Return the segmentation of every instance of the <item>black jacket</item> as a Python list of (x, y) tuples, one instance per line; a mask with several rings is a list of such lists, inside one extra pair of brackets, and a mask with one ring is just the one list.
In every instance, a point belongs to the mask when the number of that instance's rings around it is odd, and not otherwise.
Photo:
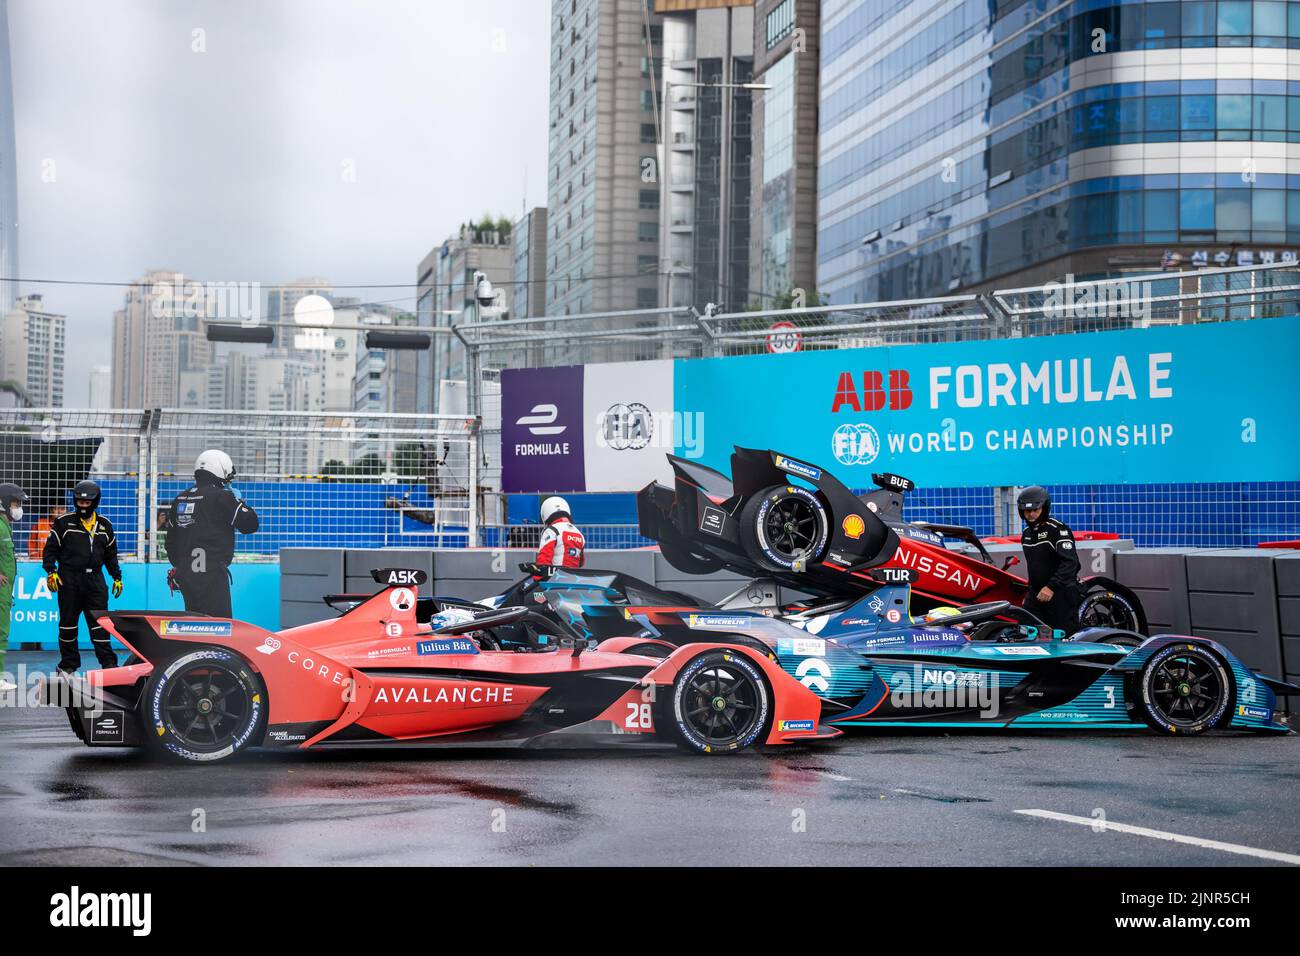
[(1026, 561), (1028, 582), (1031, 596), (1046, 585), (1054, 591), (1060, 591), (1077, 583), (1080, 564), (1073, 535), (1069, 527), (1055, 518), (1046, 518), (1024, 529), (1021, 542)]
[(101, 515), (97, 515), (92, 535), (85, 530), (77, 511), (57, 517), (51, 524), (51, 531), (44, 545), (42, 565), (47, 573), (57, 572), (66, 577), (69, 572), (98, 572), (101, 567), (107, 569), (113, 580), (120, 580), (121, 574), (114, 530), (110, 521)]
[(201, 481), (178, 495), (173, 501), (167, 529), (166, 550), (170, 564), (184, 572), (193, 570), (196, 550), (203, 549), (206, 569), (226, 568), (234, 558), (234, 532), (249, 534), (257, 531), (260, 525), (258, 517), (253, 509), (239, 500), (230, 489), (215, 481)]

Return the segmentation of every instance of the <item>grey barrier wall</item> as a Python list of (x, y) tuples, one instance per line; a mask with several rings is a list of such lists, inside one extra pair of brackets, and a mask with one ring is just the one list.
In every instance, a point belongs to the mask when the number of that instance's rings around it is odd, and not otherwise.
[(1283, 659), (1287, 680), (1293, 683), (1300, 683), (1300, 552), (1278, 555), (1274, 563), (1278, 600), (1279, 622)]
[(344, 576), (344, 551), (340, 549), (283, 549), (280, 556), (281, 628), (289, 628), (324, 619), (334, 614), (322, 601), (323, 595), (342, 592)]
[[(1131, 541), (1082, 542), (1079, 549), (1084, 574), (1109, 574), (1137, 592), (1147, 613), (1151, 634), (1188, 633), (1220, 641), (1249, 666), (1266, 674), (1300, 681), (1300, 552), (1280, 550), (1133, 549)], [(499, 593), (523, 576), (517, 565), (534, 557), (531, 551), (388, 549), (358, 550), (326, 549), (284, 549), (281, 553), (281, 619), (283, 628), (326, 619), (335, 613), (322, 602), (323, 594), (343, 592), (367, 593), (377, 589), (369, 572), (378, 567), (415, 567), (426, 571), (430, 578), (419, 592), (475, 600)], [(747, 580), (734, 574), (689, 575), (675, 569), (655, 550), (588, 551), (588, 566), (622, 571), (667, 590), (683, 591), (707, 601), (717, 601), (739, 588)], [(1019, 545), (999, 545), (988, 548), (998, 565), (1006, 554), (1018, 554)], [(785, 604), (804, 596), (783, 587), (779, 599)]]
[(1141, 601), (1148, 620), (1149, 632), (1153, 634), (1188, 634), (1191, 626), (1187, 584), (1186, 549), (1156, 548), (1124, 551), (1116, 554), (1116, 578), (1135, 592)]
[(1189, 552), (1186, 561), (1191, 634), (1218, 641), (1231, 650), (1248, 666), (1269, 675), (1280, 676), (1283, 672), (1274, 563), (1278, 551), (1241, 549)]

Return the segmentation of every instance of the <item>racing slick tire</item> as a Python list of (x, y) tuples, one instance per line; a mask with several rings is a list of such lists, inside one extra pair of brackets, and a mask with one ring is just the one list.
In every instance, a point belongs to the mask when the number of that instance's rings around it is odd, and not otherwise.
[(227, 759), (262, 740), (269, 708), (263, 679), (238, 655), (224, 648), (199, 646), (183, 654), (164, 667), (157, 667), (146, 683), (141, 702), (144, 736), (151, 749), (169, 760), (196, 763), (210, 763)]
[(738, 752), (763, 739), (772, 717), (771, 690), (760, 670), (742, 653), (714, 650), (699, 655), (684, 666), (673, 683), (672, 718), (681, 748), (700, 754), (726, 754)]
[(818, 495), (802, 487), (791, 485), (774, 485), (751, 497), (742, 509), (739, 528), (740, 540), (747, 554), (765, 569), (778, 572), (796, 570), (796, 563), (813, 564), (825, 552), (829, 538), (830, 520), (828, 509)]
[(1225, 717), (1232, 695), (1232, 686), (1228, 668), (1219, 657), (1204, 647), (1178, 642), (1159, 649), (1144, 665), (1139, 676), (1138, 708), (1147, 724), (1157, 732), (1173, 735), (1187, 736), (1201, 734), (1217, 725)]
[(1081, 601), (1077, 611), (1078, 628), (1104, 627), (1141, 633), (1146, 633), (1146, 622), (1144, 614), (1128, 597), (1102, 584), (1089, 586)]

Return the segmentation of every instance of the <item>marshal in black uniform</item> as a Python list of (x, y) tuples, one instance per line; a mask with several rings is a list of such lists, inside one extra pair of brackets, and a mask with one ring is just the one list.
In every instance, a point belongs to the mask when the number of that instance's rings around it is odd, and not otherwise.
[(229, 568), (234, 556), (234, 535), (236, 531), (245, 534), (255, 533), (261, 525), (256, 512), (236, 495), (229, 486), (235, 474), (231, 459), (223, 451), (209, 450), (198, 457), (195, 469), (195, 484), (173, 499), (167, 534), (167, 556), (174, 569), (172, 577), (181, 590), (187, 611), (222, 617), (232, 617)]
[(58, 595), (60, 671), (76, 671), (82, 665), (78, 643), (79, 617), (85, 615), (95, 655), (102, 668), (116, 667), (116, 659), (108, 635), (92, 616), (92, 612), (108, 609), (109, 593), (102, 572), (106, 568), (113, 581), (113, 597), (121, 596), (122, 575), (118, 560), (116, 537), (111, 522), (97, 513), (101, 492), (97, 483), (87, 480), (77, 484), (73, 490), (74, 510), (53, 520), (42, 555), (49, 588)]
[(1080, 564), (1072, 530), (1062, 522), (1050, 517), (1051, 501), (1049, 493), (1043, 487), (1033, 486), (1023, 490), (1018, 497), (1017, 506), (1021, 517), (1026, 523), (1021, 542), (1026, 561), (1029, 592), (1023, 606), (1048, 624), (1069, 634), (1078, 629), (1078, 609), (1082, 599), (1082, 589), (1078, 579)]

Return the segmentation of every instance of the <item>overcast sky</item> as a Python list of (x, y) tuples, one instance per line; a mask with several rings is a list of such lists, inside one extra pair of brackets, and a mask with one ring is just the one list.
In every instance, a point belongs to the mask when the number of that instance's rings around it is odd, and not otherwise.
[[(302, 276), (324, 276), (337, 285), (413, 283), (418, 260), (465, 221), (487, 212), (517, 218), (524, 205), (545, 205), (550, 2), (543, 0), (9, 0), (17, 146), (20, 273), (23, 278), (131, 281), (152, 268), (178, 269), (201, 280), (276, 283)], [(67, 406), (85, 405), (90, 367), (110, 362), (112, 312), (122, 304), (121, 288), (26, 285), (19, 291), (44, 293), (48, 308), (68, 314)], [(413, 288), (341, 292), (413, 307)]]

